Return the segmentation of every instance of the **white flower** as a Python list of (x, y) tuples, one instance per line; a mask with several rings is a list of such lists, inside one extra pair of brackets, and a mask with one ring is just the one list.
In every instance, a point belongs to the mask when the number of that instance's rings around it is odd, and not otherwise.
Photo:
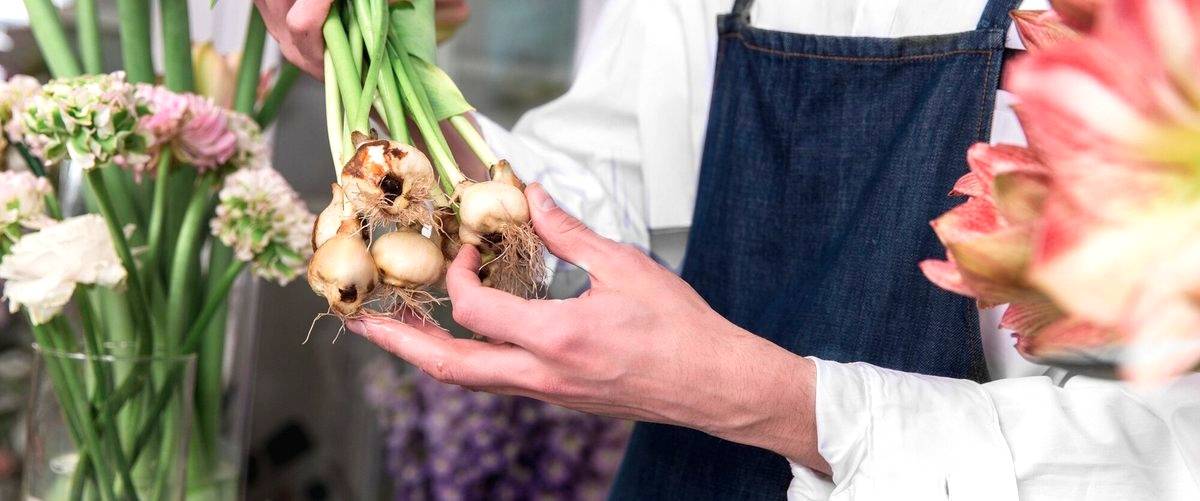
[(299, 274), (311, 253), (309, 239), (315, 218), (308, 210), (297, 194), (280, 174), (272, 168), (265, 166), (253, 169), (239, 169), (227, 178), (219, 195), (220, 201), (211, 224), (212, 233), (226, 245), (232, 248), (239, 260), (253, 262), (255, 274), (285, 284)]
[(48, 221), (45, 215), (45, 198), (52, 193), (52, 187), (46, 179), (34, 175), (27, 171), (5, 171), (0, 173), (0, 228), (16, 223), (29, 228), (39, 228), (44, 226)]
[(237, 138), (237, 150), (232, 160), (235, 167), (245, 169), (253, 169), (270, 166), (270, 152), (260, 126), (248, 115), (232, 111), (228, 111), (228, 124), (230, 129)]
[(111, 288), (123, 284), (127, 271), (121, 266), (104, 220), (98, 215), (88, 214), (66, 220), (37, 232), (26, 235), (16, 242), (11, 251), (0, 263), (0, 278), (5, 279), (4, 296), (9, 302), (12, 313), (24, 307), (35, 325), (45, 323), (59, 313), (71, 298), (77, 284), (93, 284)]

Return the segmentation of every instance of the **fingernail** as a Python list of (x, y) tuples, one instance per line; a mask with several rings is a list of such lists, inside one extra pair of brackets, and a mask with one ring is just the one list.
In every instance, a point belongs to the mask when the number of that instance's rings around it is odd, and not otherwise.
[(556, 206), (554, 201), (540, 184), (541, 183), (534, 183), (530, 185), (529, 193), (531, 200), (533, 206), (542, 211), (547, 211), (552, 209)]

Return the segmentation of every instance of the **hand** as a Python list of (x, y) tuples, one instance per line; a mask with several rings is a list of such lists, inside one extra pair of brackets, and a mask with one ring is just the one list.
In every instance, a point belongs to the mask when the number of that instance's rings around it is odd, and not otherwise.
[[(278, 42), (283, 56), (304, 71), (320, 79), (323, 75), (323, 54), (324, 48), (322, 28), (333, 0), (254, 0), (269, 32)], [(435, 14), (439, 43), (450, 36), (469, 18), (470, 8), (465, 0), (435, 0)]]
[(814, 409), (815, 368), (813, 363), (733, 325), (712, 310), (690, 286), (634, 248), (602, 238), (560, 209), (537, 183), (527, 189), (535, 229), (554, 254), (589, 271), (592, 288), (579, 298), (564, 300), (525, 300), (481, 285), (477, 272), (481, 262), (477, 249), (465, 245), (447, 272), (447, 285), (456, 322), (501, 344), (454, 338), (440, 327), (406, 318), (409, 323), (384, 318), (369, 318), (347, 322), (351, 329), (444, 382), (490, 392), (527, 396), (584, 412), (691, 427), (731, 441), (763, 447), (824, 472), (829, 468), (816, 452)]

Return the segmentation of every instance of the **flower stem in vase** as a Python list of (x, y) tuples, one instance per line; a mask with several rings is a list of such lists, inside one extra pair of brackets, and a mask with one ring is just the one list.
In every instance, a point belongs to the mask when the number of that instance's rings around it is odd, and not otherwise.
[(251, 6), (247, 32), (237, 73), (237, 82), (233, 107), (235, 111), (245, 114), (253, 114), (260, 76), (266, 33), (265, 25), (256, 6)]
[(188, 0), (160, 0), (165, 68), (164, 83), (169, 89), (179, 92), (191, 92), (195, 89), (193, 64), (192, 60), (188, 5)]
[(80, 53), (82, 57), (84, 72), (91, 74), (98, 74), (103, 72), (103, 59), (102, 46), (100, 38), (100, 29), (96, 4), (96, 0), (77, 0), (75, 5), (76, 31)]
[(64, 28), (58, 15), (57, 9), (51, 0), (25, 0), (25, 7), (28, 12), (31, 30), (53, 77), (58, 78), (77, 76), (81, 74), (80, 67), (70, 47)]
[(255, 121), (264, 129), (272, 124), (277, 116), (280, 107), (301, 73), (299, 68), (284, 61), (280, 66), (275, 83), (265, 98), (255, 117)]
[(149, 18), (151, 10), (149, 0), (117, 0), (117, 7), (120, 20), (119, 26), (122, 56), (122, 62), (128, 81), (136, 83), (153, 83), (155, 79), (151, 49), (150, 22)]

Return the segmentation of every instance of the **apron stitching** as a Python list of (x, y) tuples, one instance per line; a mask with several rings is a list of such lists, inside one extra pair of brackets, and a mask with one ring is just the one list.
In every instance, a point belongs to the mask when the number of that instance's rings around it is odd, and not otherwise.
[[(994, 108), (994, 97), (990, 100), (988, 98), (988, 91), (991, 86), (993, 58), (992, 51), (987, 51), (987, 64), (982, 87), (981, 98), (981, 102), (986, 103), (991, 101)], [(976, 142), (985, 140), (984, 135), (984, 118), (988, 113), (986, 109), (980, 109), (977, 124)]]
[(924, 54), (907, 56), (885, 57), (868, 57), (836, 56), (808, 53), (783, 51), (757, 45), (749, 41), (740, 33), (729, 33), (721, 36), (725, 38), (736, 38), (748, 49), (771, 54), (783, 57), (843, 61), (882, 62), (896, 62), (935, 59), (956, 55), (974, 54), (979, 55), (988, 55), (990, 60), (991, 51), (980, 49), (963, 49), (931, 54)]

